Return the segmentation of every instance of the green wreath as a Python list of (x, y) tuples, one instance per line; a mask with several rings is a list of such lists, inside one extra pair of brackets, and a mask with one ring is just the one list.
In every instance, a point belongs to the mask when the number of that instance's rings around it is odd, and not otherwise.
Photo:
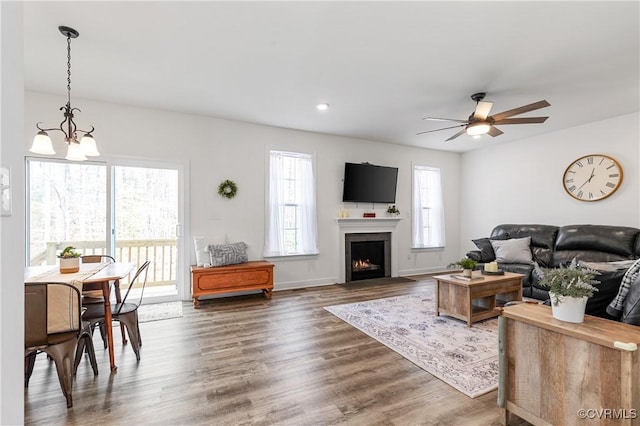
[(232, 181), (227, 179), (220, 183), (218, 187), (218, 194), (224, 197), (229, 199), (234, 198), (237, 192), (237, 187), (236, 183)]

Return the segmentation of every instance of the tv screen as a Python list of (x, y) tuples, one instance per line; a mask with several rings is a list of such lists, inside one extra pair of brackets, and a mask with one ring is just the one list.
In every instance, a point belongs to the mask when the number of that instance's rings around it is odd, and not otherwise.
[(343, 202), (360, 202), (383, 203), (395, 203), (397, 178), (398, 169), (393, 167), (378, 166), (365, 163), (360, 164), (352, 163), (345, 163), (343, 195)]

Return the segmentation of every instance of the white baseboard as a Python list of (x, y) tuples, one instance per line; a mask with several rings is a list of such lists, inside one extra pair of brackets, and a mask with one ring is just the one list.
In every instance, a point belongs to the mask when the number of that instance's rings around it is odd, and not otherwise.
[(444, 266), (440, 266), (438, 267), (424, 268), (416, 269), (412, 269), (400, 270), (399, 272), (399, 276), (408, 276), (415, 275), (428, 274), (439, 273), (447, 270), (448, 269)]
[(311, 280), (302, 281), (286, 282), (278, 282), (274, 283), (274, 291), (284, 290), (288, 290), (304, 288), (317, 287), (329, 285), (333, 285), (338, 283), (337, 277), (328, 277)]

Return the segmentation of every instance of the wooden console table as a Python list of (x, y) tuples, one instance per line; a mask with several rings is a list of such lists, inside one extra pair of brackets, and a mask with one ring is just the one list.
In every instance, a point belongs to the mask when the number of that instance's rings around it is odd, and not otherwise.
[(505, 307), (499, 321), (500, 377), (499, 381), (498, 404), (504, 408), (504, 424), (509, 425), (513, 414), (535, 425), (627, 425), (640, 425), (640, 349), (640, 327), (586, 315), (584, 323), (575, 324), (558, 320), (552, 317), (551, 308), (543, 305), (521, 303), (516, 305)]
[(251, 261), (249, 262), (233, 265), (217, 267), (205, 267), (191, 266), (192, 280), (193, 306), (197, 309), (199, 306), (198, 297), (208, 295), (234, 292), (248, 290), (262, 290), (266, 297), (271, 298), (273, 287), (273, 264), (266, 261)]

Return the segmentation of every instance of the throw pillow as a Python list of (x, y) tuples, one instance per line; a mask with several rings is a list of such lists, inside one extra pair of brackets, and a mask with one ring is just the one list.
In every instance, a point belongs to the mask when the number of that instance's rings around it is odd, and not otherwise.
[(209, 253), (207, 253), (207, 245), (205, 241), (205, 237), (199, 236), (193, 237), (194, 241), (196, 260), (196, 265), (201, 267), (202, 266), (209, 262)]
[(532, 255), (530, 247), (531, 237), (527, 237), (523, 238), (517, 238), (505, 240), (490, 240), (496, 257), (496, 261), (500, 263), (508, 263), (531, 264), (533, 263)]
[(483, 238), (472, 240), (472, 241), (480, 251), (480, 258), (478, 261), (482, 263), (487, 263), (495, 260), (496, 258), (494, 250), (491, 244), (491, 240), (505, 240), (509, 238), (508, 234), (504, 234), (493, 238)]
[(220, 245), (208, 244), (207, 250), (210, 255), (210, 263), (212, 267), (236, 264), (248, 262), (248, 257), (246, 251), (247, 245), (243, 241), (238, 243)]

